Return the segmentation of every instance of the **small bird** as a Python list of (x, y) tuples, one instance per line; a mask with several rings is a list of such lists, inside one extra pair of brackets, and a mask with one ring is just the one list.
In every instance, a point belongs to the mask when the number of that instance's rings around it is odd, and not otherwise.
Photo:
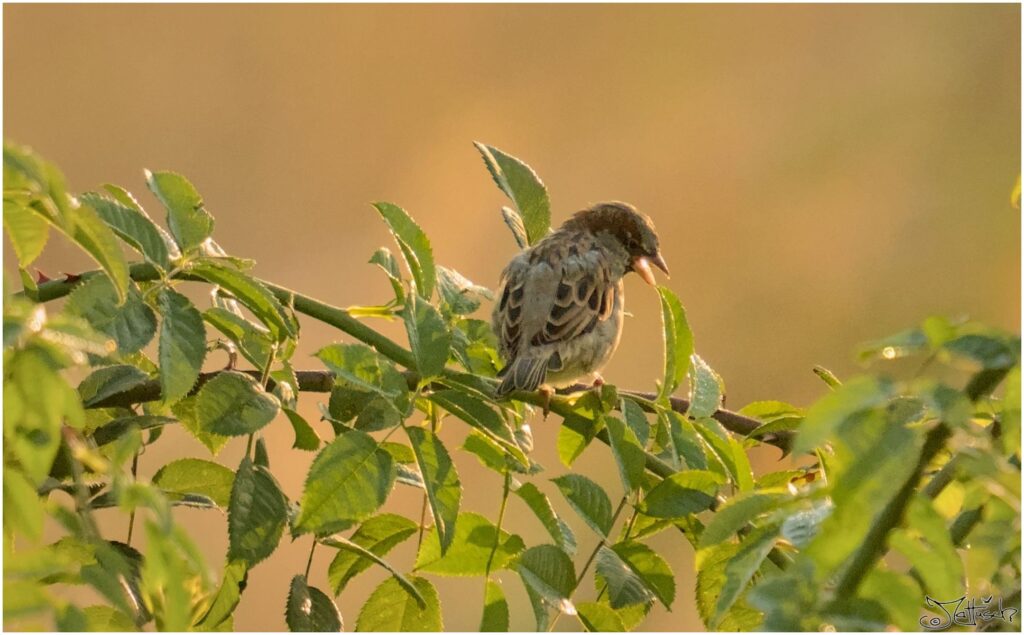
[(567, 386), (588, 375), (593, 375), (595, 386), (604, 383), (598, 372), (606, 364), (618, 346), (622, 330), (624, 311), (623, 276), (634, 270), (647, 284), (656, 285), (651, 264), (669, 274), (652, 221), (629, 204), (618, 202), (604, 202), (576, 213), (559, 228), (513, 258), (502, 273), (499, 299), (492, 313), (492, 326), (499, 342), (499, 353), (506, 363), (498, 375), (503, 379), (495, 394), (500, 397), (517, 390), (532, 391), (541, 388), (547, 401), (554, 388)]

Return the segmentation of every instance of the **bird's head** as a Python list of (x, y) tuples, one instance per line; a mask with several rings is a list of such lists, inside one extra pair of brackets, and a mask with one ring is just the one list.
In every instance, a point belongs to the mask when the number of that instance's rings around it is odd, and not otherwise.
[(604, 202), (576, 213), (564, 224), (562, 228), (587, 230), (596, 234), (607, 233), (623, 247), (629, 256), (627, 271), (636, 271), (644, 281), (653, 286), (656, 284), (651, 265), (656, 266), (668, 275), (668, 269), (659, 247), (659, 241), (652, 220), (627, 203), (617, 202)]

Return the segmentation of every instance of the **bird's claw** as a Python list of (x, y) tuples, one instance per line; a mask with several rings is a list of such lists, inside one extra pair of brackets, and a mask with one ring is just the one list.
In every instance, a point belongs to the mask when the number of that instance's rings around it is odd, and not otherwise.
[(542, 399), (542, 408), (543, 418), (546, 420), (550, 411), (550, 404), (552, 396), (554, 392), (553, 389), (547, 386), (543, 386), (538, 389)]

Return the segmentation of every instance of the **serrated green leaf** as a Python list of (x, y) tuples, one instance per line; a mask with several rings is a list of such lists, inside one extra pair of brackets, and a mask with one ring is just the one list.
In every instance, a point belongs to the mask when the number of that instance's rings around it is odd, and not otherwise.
[[(351, 537), (350, 541), (378, 557), (383, 557), (392, 549), (415, 533), (418, 526), (409, 519), (393, 514), (381, 514), (370, 518), (363, 522)], [(328, 578), (335, 595), (340, 594), (350, 580), (370, 567), (373, 561), (351, 550), (339, 550), (328, 569)]]
[(228, 292), (239, 302), (245, 306), (270, 329), (271, 334), (278, 343), (297, 335), (297, 327), (280, 302), (268, 288), (254, 278), (222, 262), (211, 260), (204, 260), (190, 264), (189, 272), (202, 278)]
[(627, 630), (620, 616), (610, 606), (595, 602), (584, 602), (576, 605), (577, 616), (586, 630), (590, 632), (623, 632)]
[(506, 455), (502, 447), (485, 435), (475, 430), (471, 430), (464, 442), (462, 449), (476, 456), (482, 465), (500, 474), (504, 474), (507, 468)]
[(82, 200), (93, 208), (102, 220), (123, 240), (139, 252), (145, 259), (166, 271), (171, 269), (171, 260), (167, 245), (160, 231), (150, 218), (138, 210), (95, 193), (86, 193), (81, 196)]
[(381, 268), (388, 278), (393, 290), (397, 302), (403, 302), (405, 297), (405, 292), (402, 278), (397, 261), (390, 251), (385, 247), (380, 247), (370, 258), (369, 263), (374, 264)]
[(488, 404), (472, 395), (460, 390), (446, 390), (438, 390), (429, 396), (430, 400), (441, 407), (502, 445), (505, 449), (515, 455), (522, 463), (529, 463), (518, 445), (513, 432), (504, 419)]
[(482, 299), (493, 300), (493, 293), (486, 288), (475, 284), (456, 271), (442, 266), (438, 266), (438, 286), (439, 294), (448, 310), (455, 315), (467, 315), (476, 311), (479, 307)]
[(570, 597), (576, 585), (576, 575), (572, 560), (564, 551), (553, 545), (539, 545), (523, 551), (516, 564), (516, 570), (522, 578), (524, 583), (547, 603), (565, 613), (576, 613)]
[(138, 290), (133, 283), (129, 288), (123, 304), (118, 307), (118, 295), (107, 276), (92, 276), (80, 285), (70, 295), (64, 310), (70, 315), (78, 316), (85, 320), (96, 330), (114, 339), (120, 353), (127, 354), (139, 351), (151, 341), (156, 331), (156, 318), (151, 308), (144, 303)]
[(86, 606), (82, 611), (85, 617), (86, 625), (85, 630), (92, 632), (135, 632), (139, 630), (133, 621), (128, 616), (114, 608), (102, 605)]
[(718, 475), (702, 470), (687, 470), (676, 473), (662, 481), (651, 490), (642, 502), (641, 509), (646, 515), (661, 518), (682, 518), (688, 515), (706, 510), (713, 504), (715, 493), (723, 481)]
[(328, 529), (340, 521), (356, 521), (366, 518), (384, 503), (394, 484), (393, 460), (387, 452), (378, 448), (377, 442), (367, 434), (353, 430), (341, 435), (319, 452), (311, 467), (306, 480), (297, 527), (302, 530), (317, 532)]
[(3, 211), (3, 225), (7, 231), (19, 263), (23, 267), (28, 267), (41, 254), (49, 236), (49, 224), (46, 218), (32, 209), (23, 202), (10, 197), (5, 192)]
[(189, 393), (195, 384), (206, 355), (205, 330), (201, 314), (185, 296), (169, 289), (164, 289), (159, 293), (158, 304), (162, 319), (160, 331), (159, 356), (160, 376), (163, 402), (168, 404), (176, 402)]
[(585, 522), (601, 535), (606, 537), (610, 531), (613, 523), (612, 507), (608, 496), (598, 484), (584, 476), (577, 474), (567, 474), (552, 480), (569, 503)]
[(210, 607), (196, 625), (197, 630), (215, 630), (224, 623), (229, 622), (240, 599), (242, 589), (247, 582), (248, 572), (248, 564), (244, 561), (230, 561), (225, 566), (221, 584), (213, 597)]
[(356, 632), (437, 632), (443, 630), (440, 605), (436, 590), (430, 582), (423, 578), (410, 575), (410, 580), (425, 600), (425, 607), (421, 607), (414, 598), (407, 593), (393, 577), (386, 580), (377, 587), (363, 606), (357, 619)]
[(609, 434), (609, 439), (612, 451), (625, 491), (632, 492), (643, 485), (644, 479), (646, 455), (632, 429), (617, 417), (606, 415), (603, 419)]
[(911, 577), (891, 571), (875, 568), (866, 575), (858, 591), (858, 596), (877, 602), (885, 608), (891, 621), (903, 631), (911, 632), (920, 630), (921, 608), (921, 589)]
[(676, 390), (689, 370), (690, 357), (693, 353), (693, 336), (688, 324), (684, 308), (675, 294), (667, 288), (659, 286), (658, 290), (660, 294), (665, 351), (664, 375), (659, 390), (659, 398), (667, 398)]
[(78, 392), (82, 399), (83, 405), (88, 408), (114, 395), (126, 392), (148, 382), (150, 378), (146, 373), (134, 366), (121, 364), (117, 365), (102, 367), (94, 371), (79, 384)]
[(287, 408), (282, 408), (292, 426), (295, 436), (295, 440), (292, 446), (293, 449), (299, 449), (307, 451), (315, 451), (319, 448), (321, 441), (319, 436), (309, 423), (294, 410)]
[(192, 184), (181, 175), (166, 171), (151, 172), (146, 171), (147, 186), (167, 209), (167, 224), (177, 243), (183, 252), (194, 250), (211, 235), (214, 225), (213, 217), (206, 211), (201, 197)]
[(634, 400), (625, 397), (622, 401), (622, 410), (626, 423), (634, 433), (641, 447), (646, 447), (650, 436), (650, 425), (642, 408)]
[(610, 548), (601, 545), (598, 551), (595, 563), (597, 582), (606, 585), (611, 608), (616, 609), (631, 605), (648, 603), (654, 600), (654, 593), (635, 571)]
[(970, 359), (979, 364), (985, 369), (1000, 368), (1008, 368), (1020, 363), (1020, 338), (1010, 338), (986, 334), (976, 334), (972, 333), (960, 336), (944, 344), (944, 349), (957, 356)]
[[(442, 557), (436, 528), (431, 528), (424, 538), (416, 559), (415, 570), (434, 574), (450, 576), (473, 576), (484, 575), (487, 570), (487, 561), (491, 559), (491, 570), (495, 571), (505, 567), (513, 557), (523, 549), (524, 545), (520, 537), (502, 530), (499, 535), (495, 526), (485, 517), (477, 513), (464, 512), (459, 514), (451, 546)], [(495, 551), (496, 536), (498, 545)]]
[(693, 419), (698, 419), (710, 417), (719, 409), (722, 396), (722, 381), (718, 374), (699, 356), (694, 353), (691, 357), (691, 382), (690, 405), (686, 415)]
[(244, 457), (235, 476), (228, 508), (228, 529), (229, 537), (228, 560), (243, 560), (251, 567), (269, 556), (276, 549), (287, 521), (287, 501), (278, 484), (266, 469), (253, 464), (249, 457)]
[(196, 396), (190, 396), (174, 404), (171, 409), (186, 430), (201, 443), (210, 450), (211, 454), (216, 455), (222, 449), (230, 437), (214, 434), (200, 424), (196, 408)]
[(78, 428), (83, 426), (85, 418), (79, 395), (52, 366), (47, 356), (38, 349), (28, 348), (6, 355), (4, 360), (3, 411), (5, 450), (13, 453), (24, 472), (34, 484), (40, 484), (49, 474), (60, 445), (61, 426), (65, 424)]
[(88, 253), (100, 266), (108, 276), (116, 291), (119, 303), (125, 299), (130, 282), (128, 266), (115, 235), (90, 206), (83, 204), (77, 207), (72, 207), (65, 211), (67, 222), (62, 228), (68, 236)]
[(5, 533), (14, 530), (18, 532), (18, 536), (28, 538), (32, 543), (41, 540), (45, 513), (43, 504), (38, 495), (36, 489), (22, 473), (6, 466), (3, 469), (3, 516)]
[(441, 440), (429, 430), (417, 427), (408, 427), (406, 430), (425, 484), (429, 505), (439, 537), (442, 555), (448, 550), (455, 535), (455, 526), (458, 516), (462, 487), (456, 468)]
[(873, 377), (860, 377), (849, 380), (840, 388), (822, 398), (808, 409), (799, 433), (794, 441), (792, 452), (797, 456), (811, 450), (833, 436), (835, 430), (852, 416), (880, 405), (890, 398), (892, 389), (889, 383), (881, 379)]
[(377, 564), (387, 570), (409, 594), (415, 598), (423, 609), (426, 605), (425, 600), (414, 585), (403, 575), (381, 557), (372, 551), (340, 535), (335, 535), (320, 540), (325, 544), (354, 554), (361, 558)]
[(488, 579), (485, 585), (484, 607), (479, 632), (507, 632), (509, 628), (509, 609), (504, 593), (500, 584)]
[(517, 212), (504, 205), (501, 209), (503, 220), (512, 233), (517, 245), (521, 249), (525, 249), (530, 246), (530, 242), (522, 218)]
[(538, 176), (530, 167), (520, 160), (494, 147), (478, 143), (473, 143), (484, 159), (486, 167), (497, 185), (515, 205), (521, 218), (530, 244), (534, 244), (548, 234), (551, 220), (550, 203), (546, 189)]
[(675, 598), (675, 583), (673, 574), (667, 563), (655, 552), (644, 544), (633, 541), (614, 544), (611, 549), (639, 578), (644, 585), (664, 606), (670, 610)]
[(227, 508), (230, 502), (232, 488), (235, 476), (233, 471), (217, 463), (195, 458), (185, 458), (170, 462), (159, 469), (152, 479), (153, 483), (165, 491), (181, 494), (198, 494), (208, 497), (221, 508)]
[[(706, 557), (697, 572), (696, 595), (698, 613), (707, 628), (711, 630), (716, 628), (716, 607), (726, 580), (726, 568), (731, 563), (739, 548), (737, 544), (725, 542), (710, 548)], [(741, 593), (740, 597), (734, 601), (728, 612), (717, 618), (717, 629), (724, 631), (743, 631), (756, 630), (762, 622), (761, 614), (747, 605)]]
[(441, 375), (447, 362), (451, 346), (451, 335), (440, 313), (429, 303), (415, 297), (409, 297), (402, 314), (411, 348), (422, 382)]
[(431, 245), (426, 235), (411, 217), (401, 208), (388, 202), (376, 202), (374, 206), (387, 224), (401, 251), (407, 266), (414, 280), (418, 294), (423, 298), (429, 300), (433, 293), (437, 277)]
[(736, 552), (724, 566), (724, 579), (711, 621), (713, 627), (718, 626), (723, 618), (740, 596), (774, 545), (780, 528), (776, 525), (768, 525), (754, 530), (742, 539)]
[(401, 373), (391, 363), (370, 347), (358, 344), (332, 344), (319, 350), (315, 355), (334, 373), (336, 383), (351, 389), (378, 394), (394, 399), (399, 403), (408, 392), (407, 382)]
[(746, 492), (729, 499), (726, 504), (720, 507), (705, 527), (700, 537), (700, 545), (701, 549), (713, 546), (729, 538), (760, 515), (777, 508), (781, 503), (793, 497), (785, 491), (786, 490), (761, 490)]
[(560, 460), (566, 467), (570, 467), (592, 441), (600, 429), (599, 424), (591, 419), (572, 414), (564, 419), (559, 429), (557, 439), (557, 449)]
[(916, 495), (907, 510), (907, 528), (894, 531), (889, 537), (889, 542), (893, 549), (904, 555), (916, 570), (929, 594), (935, 598), (958, 597), (964, 587), (964, 570), (961, 558), (952, 542), (944, 520), (934, 508), (931, 500), (921, 495)]
[(213, 307), (203, 312), (203, 319), (226, 336), (236, 345), (243, 356), (257, 368), (264, 368), (269, 360), (272, 347), (272, 342), (269, 331), (224, 308), (218, 307)]
[(288, 596), (285, 617), (290, 632), (340, 632), (343, 627), (342, 616), (331, 598), (315, 587), (309, 586), (304, 575), (296, 575), (292, 579)]
[(571, 556), (575, 553), (577, 545), (575, 537), (568, 525), (559, 518), (547, 496), (532, 483), (526, 482), (513, 492), (523, 500), (540, 521), (559, 547)]
[(200, 425), (214, 434), (224, 436), (239, 436), (253, 433), (270, 423), (276, 416), (280, 409), (279, 401), (275, 396), (263, 390), (262, 386), (249, 375), (235, 371), (222, 371), (203, 385), (196, 397), (196, 408)]

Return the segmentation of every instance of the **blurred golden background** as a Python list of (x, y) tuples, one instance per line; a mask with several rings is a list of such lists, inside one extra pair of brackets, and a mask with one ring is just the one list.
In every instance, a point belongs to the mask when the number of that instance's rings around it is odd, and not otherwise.
[[(965, 314), (1017, 332), (1020, 321), (1020, 214), (1008, 200), (1020, 167), (1020, 7), (1016, 5), (579, 6), (269, 6), (5, 5), (4, 10), (4, 137), (31, 146), (63, 168), (73, 192), (115, 182), (137, 193), (153, 214), (159, 208), (143, 187), (142, 168), (173, 169), (193, 180), (217, 221), (215, 237), (230, 253), (258, 260), (256, 274), (338, 305), (371, 304), (388, 299), (390, 287), (366, 259), (391, 239), (368, 202), (387, 199), (405, 207), (429, 233), (437, 260), (492, 288), (515, 246), (497, 211), (504, 202), (470, 142), (490, 143), (531, 163), (548, 185), (557, 221), (589, 203), (610, 199), (628, 200), (655, 218), (673, 276), (669, 283), (685, 303), (699, 353), (725, 377), (730, 408), (764, 398), (807, 404), (826, 391), (811, 366), (822, 363), (843, 378), (859, 371), (852, 350), (860, 342), (910, 326), (930, 314)], [(633, 276), (627, 283), (629, 319), (621, 347), (604, 377), (625, 387), (651, 388), (662, 363), (657, 295)], [(309, 540), (285, 540), (273, 558), (255, 567), (235, 618), (237, 630), (280, 630), (289, 578), (304, 569)], [(655, 630), (701, 629), (693, 604), (692, 551), (680, 533), (664, 532), (652, 542), (678, 574), (675, 612), (656, 607), (644, 628)], [(292, 432), (282, 419), (266, 429), (273, 469), (288, 495), (297, 499), (312, 455), (290, 449)], [(476, 630), (482, 598), (481, 580), (437, 579), (448, 630)], [(465, 486), (463, 509), (496, 516), (499, 480), (463, 452), (454, 452)], [(226, 522), (219, 513), (184, 510), (178, 512), (218, 572), (226, 546)], [(140, 459), (142, 476), (183, 455), (209, 456), (199, 443), (175, 429)], [(556, 420), (534, 422), (538, 460), (548, 468), (538, 482), (563, 510), (563, 500), (543, 480), (564, 472), (554, 451)], [(348, 630), (382, 573), (372, 570), (354, 581), (338, 600)], [(616, 495), (620, 488), (608, 451), (595, 446), (576, 465)], [(92, 265), (57, 237), (37, 265), (51, 275)], [(310, 354), (341, 335), (306, 319), (296, 367), (318, 368)], [(531, 629), (534, 621), (517, 575), (502, 572), (516, 628)], [(541, 526), (514, 501), (506, 524), (533, 545), (546, 540)], [(420, 497), (398, 486), (389, 508), (418, 518)], [(319, 549), (310, 582), (326, 589), (330, 549)], [(594, 544), (594, 534), (567, 511), (581, 544), (577, 567)], [(454, 421), (443, 430), (449, 449), (460, 445), (466, 427)], [(245, 445), (235, 440), (216, 459), (234, 468)], [(326, 395), (306, 395), (301, 412), (313, 422)], [(123, 540), (124, 518), (115, 512), (105, 519), (108, 535)], [(415, 540), (394, 551), (389, 559), (409, 567)], [(777, 452), (758, 454), (757, 471), (773, 469)], [(5, 269), (16, 270), (12, 252), (5, 250)], [(400, 337), (401, 325), (383, 324), (385, 332)]]

